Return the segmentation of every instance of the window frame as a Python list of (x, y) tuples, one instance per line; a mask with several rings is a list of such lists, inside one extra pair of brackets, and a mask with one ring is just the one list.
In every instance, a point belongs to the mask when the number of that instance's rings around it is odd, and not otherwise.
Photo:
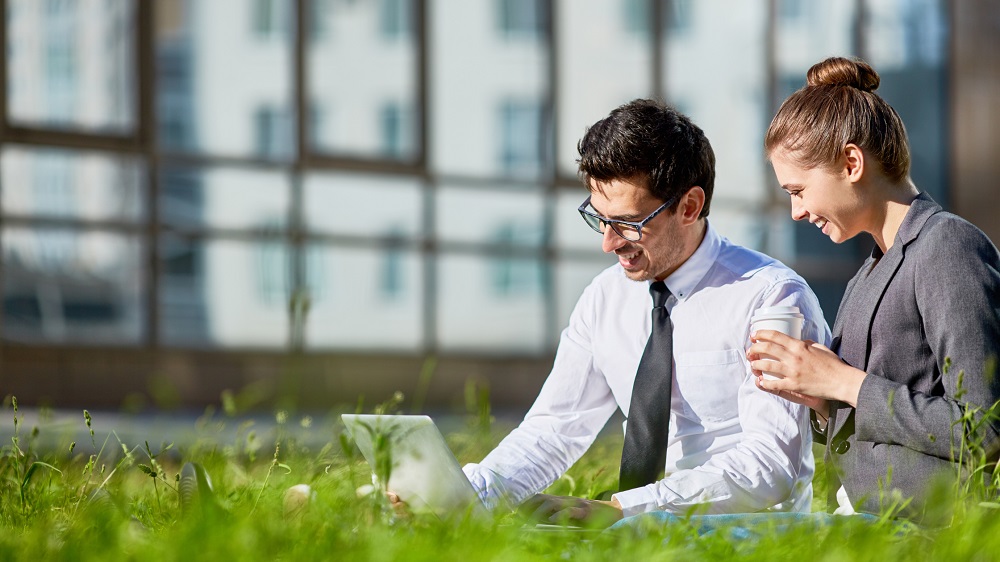
[[(534, 0), (540, 11), (533, 38), (546, 46), (549, 84), (539, 111), (543, 125), (539, 140), (541, 175), (528, 181), (509, 177), (457, 178), (433, 171), (427, 158), (431, 104), (428, 89), (428, 12), (434, 0), (411, 0), (412, 13), (400, 23), (413, 31), (416, 81), (412, 108), (402, 104), (398, 124), (404, 130), (412, 126), (416, 143), (410, 159), (400, 159), (391, 152), (369, 157), (323, 152), (314, 149), (308, 73), (309, 34), (294, 30), (310, 30), (317, 0), (293, 0), (288, 26), (291, 31), (293, 148), (291, 158), (221, 157), (161, 146), (156, 97), (170, 94), (157, 91), (156, 0), (135, 0), (133, 75), (136, 82), (131, 106), (135, 125), (132, 131), (99, 133), (11, 123), (8, 104), (7, 25), (0, 25), (0, 42), (4, 63), (0, 65), (0, 150), (6, 145), (92, 150), (137, 158), (145, 164), (147, 183), (146, 218), (139, 224), (111, 221), (94, 224), (68, 219), (10, 215), (0, 208), (0, 221), (5, 226), (43, 227), (64, 226), (90, 231), (109, 228), (135, 237), (145, 249), (145, 325), (142, 347), (161, 348), (159, 280), (163, 269), (160, 240), (166, 233), (194, 240), (225, 238), (260, 241), (278, 239), (290, 249), (292, 287), (307, 286), (306, 248), (311, 244), (347, 245), (359, 242), (350, 237), (314, 233), (304, 226), (302, 204), (302, 177), (314, 171), (340, 171), (409, 176), (420, 180), (426, 198), (432, 199), (440, 185), (466, 184), (469, 189), (488, 188), (500, 181), (516, 189), (541, 187), (546, 203), (546, 230), (551, 230), (554, 202), (564, 191), (580, 189), (579, 180), (560, 170), (555, 160), (558, 143), (559, 89), (573, 86), (559, 83), (560, 58), (553, 23), (568, 1)], [(196, 227), (177, 229), (165, 223), (160, 212), (162, 170), (178, 165), (210, 168), (214, 166), (250, 166), (287, 173), (291, 178), (289, 224), (279, 235)], [(419, 240), (400, 242), (397, 236), (374, 236), (365, 243), (391, 252), (402, 248), (419, 250), (424, 278), (423, 313), (423, 353), (434, 354), (441, 348), (435, 340), (436, 259), (444, 255), (477, 255), (503, 260), (511, 259), (510, 245), (498, 242), (452, 243), (439, 241), (434, 234), (433, 204), (427, 204), (422, 219), (423, 235)], [(669, 26), (673, 1), (652, 0), (650, 33), (652, 97), (665, 98), (663, 41), (666, 34), (690, 31)], [(600, 252), (559, 247), (548, 233), (539, 248), (518, 248), (514, 255), (551, 263), (568, 260), (587, 262), (601, 259)], [(769, 112), (777, 111), (779, 83), (773, 35), (778, 17), (778, 0), (768, 0), (768, 37), (773, 39), (760, 66), (767, 76)], [(833, 265), (803, 260), (792, 264), (806, 277), (828, 282), (846, 281), (856, 266), (851, 259)], [(559, 339), (551, 271), (542, 273), (547, 339), (544, 353), (553, 353)], [(858, 6), (855, 23), (857, 51), (864, 54), (865, 0), (850, 0)], [(762, 212), (783, 214), (787, 204), (775, 189)], [(675, 0), (688, 18), (696, 18), (697, 3)], [(6, 21), (9, 0), (0, 0), (0, 21)], [(3, 339), (3, 303), (0, 299), (0, 345), (9, 343)], [(304, 349), (291, 336), (286, 350)], [(4, 269), (0, 264), (0, 285), (3, 281)], [(212, 348), (222, 354), (231, 348)]]

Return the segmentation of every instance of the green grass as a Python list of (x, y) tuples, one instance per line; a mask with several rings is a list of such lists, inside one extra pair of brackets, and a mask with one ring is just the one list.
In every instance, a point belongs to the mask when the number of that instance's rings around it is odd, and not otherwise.
[[(335, 422), (313, 422), (312, 431), (332, 436), (327, 444), (311, 447), (286, 428), (299, 421), (287, 415), (266, 438), (244, 424), (231, 442), (222, 444), (206, 438), (227, 424), (241, 424), (238, 418), (223, 415), (201, 420), (205, 438), (179, 445), (120, 442), (112, 428), (95, 427), (87, 417), (87, 444), (71, 445), (68, 437), (48, 436), (15, 420), (13, 438), (3, 446), (0, 482), (0, 560), (198, 560), (210, 559), (263, 560), (341, 559), (354, 560), (604, 560), (615, 558), (642, 560), (788, 559), (803, 560), (898, 560), (907, 559), (988, 560), (1000, 557), (1000, 510), (974, 504), (958, 503), (950, 527), (932, 531), (901, 525), (887, 519), (873, 524), (847, 519), (826, 527), (803, 525), (789, 529), (759, 529), (753, 539), (738, 538), (725, 531), (700, 537), (690, 525), (646, 525), (600, 534), (526, 532), (516, 514), (506, 514), (487, 522), (444, 522), (428, 516), (397, 517), (379, 494), (358, 497), (357, 488), (370, 483), (369, 465), (335, 436)], [(611, 435), (603, 438), (548, 492), (586, 496), (614, 485), (621, 438)], [(216, 494), (227, 513), (217, 516), (181, 518), (175, 480), (182, 462), (191, 460), (203, 464), (212, 476)], [(480, 460), (511, 428), (488, 425), (480, 415), (460, 431), (449, 433), (447, 439), (461, 462)], [(308, 483), (316, 493), (308, 508), (296, 517), (284, 514), (283, 495), (289, 485)], [(105, 490), (118, 506), (87, 500), (96, 489)], [(8, 406), (4, 418), (18, 420), (18, 414)]]

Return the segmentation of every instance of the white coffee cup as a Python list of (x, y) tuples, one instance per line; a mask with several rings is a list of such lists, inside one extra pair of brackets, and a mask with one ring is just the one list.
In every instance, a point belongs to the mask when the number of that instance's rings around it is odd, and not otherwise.
[[(780, 332), (796, 339), (801, 339), (804, 317), (796, 306), (778, 306), (758, 309), (751, 318), (751, 334), (761, 330), (772, 330)], [(764, 371), (762, 373), (765, 379), (774, 380), (782, 377), (770, 372)]]

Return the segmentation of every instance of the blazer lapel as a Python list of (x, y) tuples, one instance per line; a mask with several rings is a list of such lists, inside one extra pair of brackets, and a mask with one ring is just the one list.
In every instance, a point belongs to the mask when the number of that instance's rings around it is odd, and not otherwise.
[[(877, 247), (871, 258), (865, 262), (864, 268), (869, 268), (868, 279), (865, 283), (865, 291), (855, 296), (851, 294), (856, 283), (852, 281), (836, 319), (834, 332), (838, 338), (842, 335), (841, 314), (845, 309), (845, 304), (858, 311), (863, 320), (861, 324), (867, 332), (866, 345), (862, 370), (867, 370), (872, 344), (871, 330), (875, 314), (888, 286), (898, 270), (904, 258), (906, 246), (917, 238), (920, 231), (930, 216), (942, 210), (926, 193), (921, 193), (911, 204), (910, 208), (900, 227), (893, 245), (875, 264), (874, 260), (880, 252)], [(854, 409), (844, 404), (837, 404), (833, 431), (827, 434), (836, 438), (853, 415)], [(855, 280), (864, 277), (862, 272)], [(828, 443), (834, 440), (829, 438)]]
[[(871, 349), (871, 327), (875, 314), (889, 284), (902, 262), (903, 254), (902, 248), (894, 245), (889, 252), (882, 256), (869, 274), (869, 278), (865, 283), (865, 291), (857, 295), (854, 306), (858, 309), (863, 319), (861, 324), (867, 332), (866, 345), (863, 364), (860, 368), (866, 371)], [(845, 415), (844, 408), (838, 408), (838, 414), (834, 422), (834, 432), (830, 435), (837, 436), (845, 425), (850, 415)], [(853, 407), (849, 411), (854, 412)]]
[[(832, 331), (831, 350), (838, 354), (842, 340), (842, 335), (845, 304), (850, 308), (852, 301), (850, 297), (857, 282), (861, 277), (860, 271), (848, 283), (837, 313)], [(848, 416), (854, 410), (848, 405), (838, 401), (831, 401), (829, 405), (829, 416), (830, 430), (827, 434), (831, 436), (835, 436), (833, 429), (842, 427)], [(873, 258), (869, 257), (862, 266), (862, 272), (870, 269)], [(833, 439), (827, 439), (827, 446), (831, 443)], [(839, 424), (837, 420), (843, 420)]]

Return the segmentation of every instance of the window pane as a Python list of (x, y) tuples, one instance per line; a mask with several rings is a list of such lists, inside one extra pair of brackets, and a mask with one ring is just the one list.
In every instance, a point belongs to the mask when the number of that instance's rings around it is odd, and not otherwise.
[(911, 176), (919, 189), (929, 192), (939, 203), (947, 204), (947, 141), (949, 137), (946, 99), (949, 80), (947, 65), (947, 25), (945, 3), (934, 0), (866, 0), (867, 15), (864, 42), (867, 58), (882, 78), (878, 93), (897, 110), (906, 127), (911, 149)]
[(167, 345), (177, 345), (239, 347), (284, 347), (288, 341), (288, 304), (291, 293), (290, 257), (288, 246), (281, 240), (263, 240), (250, 242), (214, 239), (192, 241), (166, 235), (160, 241), (161, 261), (160, 302), (161, 339)]
[(296, 139), (292, 93), (293, 2), (285, 0), (215, 0), (208, 2), (191, 2), (180, 0), (156, 0), (157, 108), (157, 131), (160, 148), (170, 151), (199, 152), (225, 156), (255, 157), (282, 160), (294, 157)]
[(366, 237), (413, 238), (422, 236), (424, 217), (423, 193), (419, 181), (408, 177), (388, 176), (377, 176), (343, 173), (318, 173), (306, 175), (304, 182), (304, 210), (306, 227), (316, 233)]
[[(559, 99), (559, 172), (570, 177), (576, 175), (577, 143), (590, 125), (607, 115), (614, 108), (633, 99), (652, 96), (651, 59), (649, 1), (617, 0), (595, 0), (584, 2), (573, 0), (561, 0), (558, 5)], [(637, 22), (640, 17), (647, 24), (641, 25)]]
[(111, 2), (100, 0), (7, 0), (7, 88), (9, 115), (12, 122), (19, 125), (105, 133), (133, 133), (136, 123), (135, 105), (136, 91), (134, 68), (136, 11), (134, 1), (122, 0)]
[[(777, 76), (775, 107), (779, 106), (788, 96), (805, 85), (807, 70), (816, 63), (831, 56), (855, 56), (854, 41), (857, 11), (856, 2), (817, 3), (800, 0), (782, 0), (778, 7), (775, 40), (775, 60)], [(797, 222), (784, 227), (785, 239), (771, 238), (768, 251), (787, 259), (830, 258), (850, 258), (858, 254), (860, 245), (869, 245), (869, 241), (859, 237), (839, 245), (831, 244), (828, 238), (807, 222)], [(773, 174), (768, 166), (768, 180), (776, 186)], [(777, 192), (784, 205), (788, 197), (783, 193)], [(786, 214), (781, 221), (791, 221)]]
[[(762, 251), (764, 247), (769, 226), (789, 225), (794, 224), (788, 214), (782, 213), (775, 219), (769, 219), (764, 206), (755, 208), (729, 205), (713, 205), (709, 218), (714, 228), (731, 241), (742, 246)], [(769, 224), (775, 222), (779, 225)], [(774, 232), (780, 232), (776, 228)]]
[(2, 230), (3, 266), (3, 339), (11, 341), (56, 343), (117, 344), (137, 343), (143, 338), (144, 306), (144, 262), (141, 244), (136, 237), (108, 231), (63, 229), (34, 229), (10, 227)]
[(286, 226), (290, 201), (288, 176), (279, 172), (234, 168), (201, 169), (178, 167), (166, 167), (161, 176), (161, 211), (164, 222), (177, 226), (228, 229), (248, 229), (269, 230), (282, 229)]
[(306, 336), (309, 348), (419, 349), (423, 342), (422, 318), (424, 287), (420, 255), (401, 246), (373, 250), (313, 245), (309, 247), (306, 257), (306, 274), (310, 287), (311, 305), (307, 320)]
[(415, 0), (359, 0), (348, 2), (329, 0), (310, 0), (311, 16), (314, 20), (307, 52), (309, 68), (308, 96), (310, 100), (309, 133), (311, 147), (318, 152), (413, 161), (419, 154), (418, 138), (421, 119), (417, 95), (418, 83), (418, 38), (415, 32)]
[(668, 100), (704, 130), (717, 156), (716, 177), (713, 200), (727, 198), (748, 203), (768, 199), (765, 164), (761, 149), (768, 116), (765, 37), (768, 2), (764, 0), (733, 2), (726, 0), (700, 0), (689, 2), (686, 20), (673, 20), (671, 31), (665, 34), (664, 78)]
[(439, 173), (475, 176), (503, 176), (532, 179), (547, 175), (551, 169), (547, 72), (549, 55), (547, 41), (548, 0), (469, 2), (465, 0), (433, 0), (430, 10), (433, 28), (431, 103), (433, 119), (433, 165)]
[(436, 230), (437, 237), (442, 241), (472, 242), (516, 246), (538, 246), (543, 242), (544, 228), (544, 200), (540, 193), (490, 191), (479, 189), (442, 188), (437, 191)]
[(541, 260), (528, 258), (441, 255), (437, 269), (437, 340), (441, 349), (457, 351), (496, 351), (543, 352), (547, 346), (544, 317), (545, 313), (543, 276), (545, 272)]
[(57, 149), (40, 149), (8, 146), (4, 148), (0, 162), (2, 187), (0, 191), (0, 205), (4, 214), (24, 215), (92, 221), (139, 221), (145, 217), (145, 168), (137, 158), (92, 152), (81, 152)]
[(855, 56), (854, 42), (857, 11), (856, 2), (811, 2), (804, 0), (782, 0), (779, 4), (775, 24), (775, 60), (777, 76), (776, 107), (792, 93), (805, 85), (807, 70), (819, 61), (832, 56)]
[(556, 200), (556, 207), (554, 215), (554, 238), (556, 246), (560, 249), (591, 251), (598, 255), (601, 254), (602, 236), (585, 223), (578, 211), (579, 206), (588, 197), (588, 191), (582, 188), (578, 189), (559, 190)]

